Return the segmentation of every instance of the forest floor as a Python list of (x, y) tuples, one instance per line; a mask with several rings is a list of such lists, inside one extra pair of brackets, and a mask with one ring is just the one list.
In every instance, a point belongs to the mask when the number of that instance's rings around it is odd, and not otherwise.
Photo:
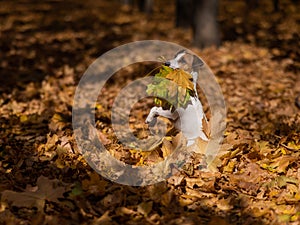
[[(197, 49), (191, 45), (191, 30), (175, 29), (174, 1), (157, 1), (152, 15), (148, 16), (112, 1), (59, 1), (12, 1), (6, 0), (1, 2), (0, 13), (0, 193), (0, 224), (175, 224), (189, 225), (208, 224), (300, 224), (300, 110), (294, 102), (300, 91), (300, 6), (287, 0), (280, 1), (280, 12), (274, 12), (271, 1), (260, 1), (257, 9), (249, 10), (243, 1), (221, 1), (219, 18), (223, 42), (220, 48)], [(227, 124), (223, 146), (224, 153), (213, 171), (201, 171), (192, 166), (164, 182), (144, 187), (133, 187), (114, 183), (102, 177), (91, 168), (80, 153), (74, 139), (72, 127), (72, 105), (76, 87), (84, 72), (95, 59), (107, 51), (124, 43), (147, 39), (157, 39), (177, 43), (193, 50), (208, 64), (216, 76), (223, 92), (227, 107)], [(141, 163), (142, 157), (131, 151), (124, 151), (110, 134), (111, 130), (109, 107), (121, 86), (137, 77), (136, 72), (142, 76), (147, 74), (147, 69), (138, 66), (125, 71), (107, 86), (96, 113), (97, 127), (102, 132), (101, 139), (108, 147), (110, 153), (120, 160)], [(144, 120), (149, 108), (140, 106), (138, 115)]]

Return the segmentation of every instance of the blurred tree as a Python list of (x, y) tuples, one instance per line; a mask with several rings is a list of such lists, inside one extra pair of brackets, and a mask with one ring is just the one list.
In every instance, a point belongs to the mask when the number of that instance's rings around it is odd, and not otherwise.
[(192, 27), (193, 33), (193, 41), (194, 45), (201, 48), (206, 47), (213, 45), (218, 46), (220, 45), (220, 37), (218, 25), (217, 21), (218, 7), (218, 0), (176, 0), (176, 27)]

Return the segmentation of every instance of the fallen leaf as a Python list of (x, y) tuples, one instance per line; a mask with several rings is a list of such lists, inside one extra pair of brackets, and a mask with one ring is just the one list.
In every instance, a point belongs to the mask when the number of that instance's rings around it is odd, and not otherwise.
[(161, 204), (166, 207), (168, 207), (170, 204), (173, 197), (173, 193), (170, 191), (168, 191), (164, 193), (161, 197)]
[(100, 140), (103, 145), (107, 145), (112, 143), (110, 139), (108, 139), (106, 135), (101, 132), (102, 131), (97, 130), (98, 132), (98, 136)]
[(164, 138), (163, 141), (161, 150), (163, 154), (163, 158), (166, 158), (167, 157), (175, 150), (174, 147), (171, 142)]
[(147, 202), (143, 202), (138, 205), (137, 210), (140, 213), (146, 217), (147, 217), (150, 212), (152, 211), (153, 201), (149, 201)]
[(58, 180), (50, 180), (46, 177), (42, 176), (40, 176), (37, 181), (37, 187), (36, 191), (30, 191), (18, 192), (7, 190), (2, 192), (1, 201), (5, 201), (10, 203), (12, 205), (18, 207), (35, 207), (40, 211), (42, 210), (44, 206), (46, 201), (59, 202), (58, 198), (63, 198), (63, 194), (66, 190), (65, 187), (60, 186)]
[(289, 165), (294, 162), (298, 160), (298, 158), (294, 156), (287, 155), (283, 155), (283, 156), (278, 157), (274, 159), (269, 162), (264, 163), (262, 162), (260, 163), (262, 168), (267, 169), (272, 172), (280, 173), (284, 173), (286, 172)]
[(100, 195), (104, 193), (106, 188), (108, 184), (108, 182), (101, 178), (96, 172), (94, 172), (90, 174), (90, 178), (82, 181), (82, 189), (88, 191), (88, 192), (93, 194)]
[(111, 212), (107, 211), (99, 218), (97, 218), (94, 222), (93, 220), (93, 224), (98, 225), (110, 225), (112, 224), (112, 220), (110, 216), (109, 217), (109, 213)]

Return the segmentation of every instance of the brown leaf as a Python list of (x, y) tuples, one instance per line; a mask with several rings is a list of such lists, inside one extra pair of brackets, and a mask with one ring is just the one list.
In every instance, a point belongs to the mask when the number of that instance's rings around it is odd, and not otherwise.
[(59, 181), (57, 180), (50, 180), (46, 177), (42, 176), (40, 176), (37, 181), (37, 189), (35, 190), (30, 191), (28, 190), (24, 192), (18, 192), (7, 190), (3, 192), (2, 191), (1, 201), (6, 201), (10, 203), (12, 205), (18, 207), (37, 207), (38, 210), (42, 210), (46, 201), (59, 202), (57, 198), (63, 198), (63, 193), (66, 191), (64, 187), (59, 186)]
[(168, 191), (162, 195), (161, 198), (161, 204), (166, 207), (168, 207), (170, 205), (173, 195), (174, 194), (170, 191)]
[(262, 181), (268, 177), (268, 173), (262, 169), (256, 164), (255, 163), (251, 163), (247, 165), (247, 167), (239, 174), (234, 174), (230, 175), (230, 180), (231, 184), (235, 185), (240, 188), (244, 190), (250, 194), (256, 194), (258, 190), (260, 187)]
[(61, 130), (68, 125), (68, 121), (65, 115), (64, 115), (60, 113), (55, 113), (51, 119), (49, 125), (49, 129), (52, 131), (57, 131)]
[(137, 210), (137, 211), (145, 216), (146, 216), (152, 211), (153, 201), (149, 201), (147, 202), (143, 202), (138, 205)]
[(110, 216), (109, 215), (109, 211), (106, 211), (102, 216), (94, 221), (93, 220), (93, 224), (98, 225), (110, 225), (112, 224), (112, 220)]
[(220, 225), (229, 225), (232, 223), (229, 223), (226, 219), (219, 217), (213, 217), (208, 224), (209, 225), (217, 225), (215, 224)]
[(260, 162), (262, 168), (270, 170), (271, 172), (284, 173), (286, 172), (289, 165), (298, 160), (299, 159), (295, 156), (283, 155), (285, 156), (281, 156), (274, 159), (269, 163), (266, 163)]
[[(211, 176), (213, 177), (208, 177), (204, 178), (204, 177), (191, 178), (187, 177), (185, 178), (186, 182), (186, 186), (192, 189), (194, 189), (196, 188), (203, 191), (209, 192), (213, 192), (215, 189), (214, 184), (215, 186), (215, 177)], [(211, 174), (213, 173), (209, 173), (207, 174)]]
[(176, 174), (178, 175), (171, 176), (168, 180), (168, 183), (173, 185), (176, 186), (180, 185), (181, 183), (184, 178), (184, 176), (179, 174), (180, 175)]
[(147, 187), (147, 192), (149, 193), (151, 200), (153, 200), (155, 202), (159, 202), (161, 200), (161, 196), (168, 190), (168, 188), (166, 184), (167, 183), (157, 183), (159, 184), (152, 185)]
[(108, 208), (109, 207), (115, 207), (120, 204), (122, 200), (120, 192), (117, 192), (113, 194), (109, 194), (104, 197), (101, 201), (101, 202), (104, 206)]
[(164, 138), (163, 141), (162, 147), (161, 150), (163, 154), (163, 158), (166, 158), (168, 156), (175, 150), (174, 147), (171, 142)]
[(108, 184), (108, 182), (100, 178), (100, 176), (95, 172), (94, 172), (90, 174), (90, 179), (86, 179), (82, 181), (82, 189), (85, 190), (89, 191), (90, 193), (100, 195), (98, 194), (103, 194), (105, 191), (105, 189)]
[(105, 145), (111, 144), (111, 140), (106, 137), (106, 135), (101, 132), (102, 131), (97, 130), (98, 132), (98, 136), (102, 144)]

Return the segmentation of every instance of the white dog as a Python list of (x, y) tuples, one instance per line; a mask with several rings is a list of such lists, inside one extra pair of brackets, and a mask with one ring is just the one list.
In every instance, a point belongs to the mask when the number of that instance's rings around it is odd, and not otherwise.
[[(208, 142), (208, 138), (203, 130), (203, 121), (207, 123), (207, 120), (201, 103), (198, 97), (196, 89), (196, 85), (198, 77), (198, 73), (192, 69), (199, 65), (200, 67), (204, 63), (197, 58), (198, 57), (193, 56), (192, 68), (191, 74), (193, 78), (194, 89), (196, 94), (193, 98), (191, 95), (190, 99), (191, 103), (185, 108), (180, 107), (173, 111), (169, 110), (165, 110), (161, 107), (156, 107), (151, 108), (150, 112), (147, 117), (145, 123), (154, 123), (156, 116), (162, 116), (173, 120), (175, 128), (182, 131), (183, 135), (187, 138), (187, 146), (192, 145), (198, 137)], [(184, 51), (179, 51), (173, 59), (165, 63), (165, 65), (175, 69), (181, 68), (187, 65), (186, 55), (192, 56)]]

